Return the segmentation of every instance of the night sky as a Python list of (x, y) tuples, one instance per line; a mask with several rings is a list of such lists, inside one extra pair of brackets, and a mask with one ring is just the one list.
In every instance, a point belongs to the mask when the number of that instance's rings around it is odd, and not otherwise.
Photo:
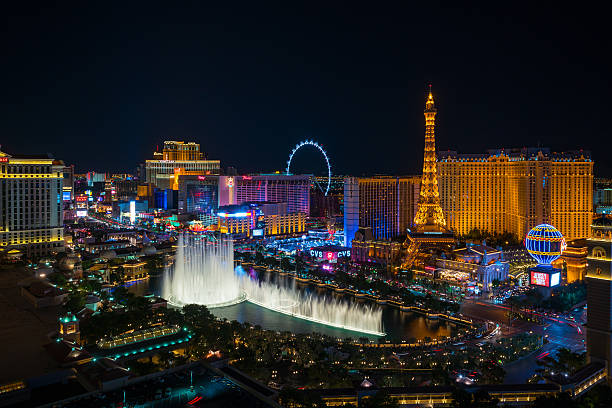
[[(3, 11), (0, 43), (2, 47), (0, 144), (6, 153), (49, 153), (75, 166), (77, 171), (132, 171), (165, 140), (199, 141), (209, 158), (220, 159), (223, 167), (233, 166), (242, 172), (282, 170), (293, 145), (306, 138), (322, 142), (330, 156), (335, 174), (419, 174), (421, 169), (424, 131), (423, 111), (427, 84), (432, 83), (438, 109), (437, 146), (440, 150), (454, 149), (464, 153), (479, 153), (494, 147), (548, 146), (557, 151), (581, 149), (593, 151), (596, 176), (612, 176), (612, 138), (609, 130), (611, 105), (609, 33), (605, 14), (596, 8), (581, 10), (589, 3), (573, 3), (571, 8), (532, 8), (529, 3), (491, 2), (484, 8), (390, 8), (373, 1), (361, 6), (348, 2), (332, 7), (324, 3), (298, 7), (291, 3), (233, 2), (234, 8), (209, 7), (197, 2), (165, 2), (173, 8), (157, 8), (150, 2), (112, 9), (109, 2), (86, 2)], [(295, 171), (320, 172), (318, 155), (305, 151), (297, 158)]]

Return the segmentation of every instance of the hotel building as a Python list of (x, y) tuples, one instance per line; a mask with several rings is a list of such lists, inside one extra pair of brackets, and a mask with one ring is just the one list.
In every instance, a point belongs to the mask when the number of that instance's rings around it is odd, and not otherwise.
[(218, 216), (218, 230), (222, 233), (241, 236), (256, 237), (283, 235), (301, 234), (306, 231), (305, 227), (307, 214), (301, 212), (287, 213), (287, 203), (271, 202), (245, 202), (237, 205), (228, 205), (219, 207)]
[(0, 246), (4, 251), (17, 250), (29, 256), (39, 256), (64, 250), (63, 223), (63, 204), (62, 199), (64, 183), (63, 174), (65, 167), (62, 161), (44, 157), (14, 156), (0, 152)]
[(411, 226), (416, 213), (421, 177), (415, 176), (402, 177), (380, 176), (372, 177), (346, 177), (344, 185), (344, 218), (345, 246), (351, 247), (353, 238), (360, 227), (368, 227), (372, 229), (373, 240), (387, 240), (401, 235), (405, 235)]
[(487, 154), (458, 154), (454, 151), (439, 152), (437, 165), (440, 197), (440, 201), (448, 227), (462, 236), (475, 228), (493, 233), (510, 232), (521, 238), (533, 227), (545, 222), (556, 226), (567, 239), (583, 238), (588, 236), (593, 210), (593, 163), (588, 152), (578, 151), (563, 153), (552, 153), (546, 148), (524, 148), (520, 149), (501, 149), (489, 150)]
[(151, 183), (157, 188), (168, 189), (173, 188), (173, 183), (175, 180), (175, 173), (208, 175), (211, 174), (219, 174), (220, 170), (220, 160), (206, 160), (204, 153), (200, 151), (200, 145), (194, 142), (172, 141), (165, 141), (162, 152), (154, 152), (154, 160), (146, 160), (144, 167), (144, 182)]
[(302, 213), (308, 216), (310, 212), (310, 187), (311, 181), (309, 175), (263, 174), (264, 175), (240, 176), (234, 178), (235, 185), (234, 190), (235, 198), (234, 203), (253, 202), (282, 202), (287, 203), (287, 213)]
[(586, 262), (587, 300), (588, 308), (587, 325), (587, 355), (589, 362), (594, 361), (605, 362), (607, 369), (609, 382), (611, 382), (612, 364), (612, 218), (603, 216), (593, 221), (591, 237), (582, 242), (587, 251)]

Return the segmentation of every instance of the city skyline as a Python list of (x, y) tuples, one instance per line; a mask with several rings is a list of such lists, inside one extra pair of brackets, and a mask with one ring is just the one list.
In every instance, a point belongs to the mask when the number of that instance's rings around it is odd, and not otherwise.
[[(319, 141), (329, 152), (335, 174), (419, 174), (422, 157), (422, 101), (430, 82), (438, 105), (438, 149), (478, 154), (499, 146), (518, 147), (544, 146), (560, 152), (577, 149), (592, 150), (596, 176), (612, 176), (612, 166), (604, 155), (611, 148), (604, 120), (608, 107), (609, 83), (603, 79), (608, 63), (597, 51), (602, 39), (596, 24), (571, 10), (532, 9), (525, 15), (503, 16), (504, 9), (469, 10), (436, 8), (382, 10), (371, 16), (357, 6), (347, 13), (331, 8), (321, 13), (307, 8), (275, 11), (213, 9), (200, 6), (165, 11), (153, 8), (144, 11), (127, 8), (107, 15), (91, 6), (70, 9), (12, 10), (6, 38), (9, 62), (2, 68), (6, 83), (2, 150), (12, 154), (21, 154), (35, 145), (41, 153), (49, 152), (81, 170), (131, 171), (165, 140), (194, 140), (209, 157), (243, 172), (282, 170), (293, 145), (304, 138)], [(367, 145), (369, 160), (356, 160)], [(94, 149), (99, 154), (82, 157)]]
[(193, 2), (122, 4), (82, 2), (75, 4), (12, 4), (4, 10), (0, 149), (0, 342), (8, 352), (0, 355), (0, 406), (129, 407), (416, 407), (566, 406), (570, 408), (612, 407), (612, 159), (607, 115), (611, 108), (605, 15), (583, 5), (569, 7), (494, 3), (461, 5), (345, 3), (219, 3)]

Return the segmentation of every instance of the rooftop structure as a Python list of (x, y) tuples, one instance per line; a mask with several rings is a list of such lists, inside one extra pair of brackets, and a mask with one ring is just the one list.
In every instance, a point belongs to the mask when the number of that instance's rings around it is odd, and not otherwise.
[(204, 175), (215, 174), (219, 174), (220, 170), (220, 160), (207, 160), (203, 152), (200, 151), (200, 145), (192, 142), (172, 141), (165, 141), (162, 152), (154, 152), (154, 160), (146, 160), (144, 167), (144, 182), (151, 183), (156, 187), (167, 189), (172, 188), (176, 184), (175, 179), (175, 173), (180, 174)]

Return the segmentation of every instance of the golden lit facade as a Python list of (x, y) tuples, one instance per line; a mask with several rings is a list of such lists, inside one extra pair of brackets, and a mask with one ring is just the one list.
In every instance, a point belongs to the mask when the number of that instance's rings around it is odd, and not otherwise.
[(152, 183), (156, 188), (169, 189), (175, 187), (177, 178), (176, 173), (181, 174), (202, 175), (219, 174), (220, 170), (220, 160), (206, 160), (204, 153), (200, 151), (200, 145), (192, 142), (166, 141), (162, 152), (154, 152), (154, 160), (146, 160), (144, 167), (144, 172), (145, 182)]
[(417, 212), (414, 218), (414, 224), (417, 231), (428, 232), (446, 231), (446, 223), (440, 203), (437, 176), (435, 137), (435, 118), (437, 111), (434, 105), (434, 101), (432, 93), (430, 89), (426, 103), (426, 108), (424, 112), (425, 118), (425, 142), (423, 172), (421, 181)]
[[(204, 160), (204, 154), (200, 150), (200, 144), (192, 142), (174, 141), (165, 141), (163, 149), (161, 153), (161, 160), (174, 161), (189, 161)], [(155, 155), (160, 155), (156, 151)]]
[(28, 256), (38, 256), (64, 250), (63, 223), (63, 203), (62, 199), (64, 162), (48, 158), (24, 158), (16, 157), (0, 152), (0, 248), (6, 250), (17, 250)]
[(588, 237), (593, 208), (593, 162), (585, 152), (551, 153), (546, 149), (497, 149), (481, 155), (458, 154), (452, 151), (440, 152), (437, 166), (440, 185), (440, 202), (450, 229), (461, 235), (466, 234), (473, 229), (494, 233), (511, 232), (522, 238), (534, 226), (544, 223), (552, 224), (568, 239)]

